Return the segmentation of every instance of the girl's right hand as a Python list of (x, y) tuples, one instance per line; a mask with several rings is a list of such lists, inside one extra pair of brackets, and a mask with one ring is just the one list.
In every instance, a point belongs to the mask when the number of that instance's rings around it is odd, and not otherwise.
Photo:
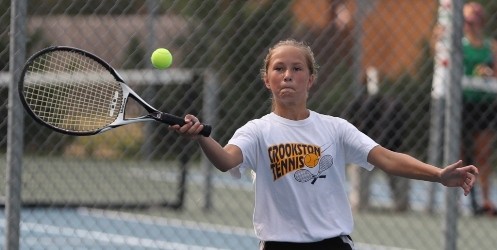
[(170, 125), (168, 128), (169, 130), (174, 131), (179, 134), (188, 137), (192, 139), (197, 139), (200, 134), (200, 133), (204, 127), (201, 123), (198, 118), (188, 113), (185, 117), (185, 123), (183, 126), (177, 125)]

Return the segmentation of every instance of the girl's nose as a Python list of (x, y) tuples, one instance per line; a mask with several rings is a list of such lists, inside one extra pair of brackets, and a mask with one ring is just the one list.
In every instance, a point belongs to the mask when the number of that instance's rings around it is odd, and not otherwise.
[(290, 81), (292, 80), (292, 76), (291, 71), (287, 70), (288, 71), (285, 71), (284, 81)]

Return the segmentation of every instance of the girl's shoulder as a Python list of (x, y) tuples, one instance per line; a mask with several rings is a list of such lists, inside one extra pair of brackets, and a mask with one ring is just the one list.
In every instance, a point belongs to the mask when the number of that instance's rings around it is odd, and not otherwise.
[(319, 120), (320, 121), (325, 122), (336, 125), (344, 125), (349, 124), (351, 123), (347, 120), (343, 118), (335, 116), (313, 112), (314, 114), (315, 120)]

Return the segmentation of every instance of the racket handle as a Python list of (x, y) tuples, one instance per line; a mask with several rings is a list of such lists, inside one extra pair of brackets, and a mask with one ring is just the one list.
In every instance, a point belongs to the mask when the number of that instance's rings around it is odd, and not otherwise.
[[(153, 118), (157, 120), (165, 123), (171, 125), (178, 125), (183, 126), (185, 123), (184, 119), (180, 117), (165, 113), (161, 112), (157, 112), (152, 114)], [(205, 124), (201, 124), (204, 126), (200, 134), (206, 137), (209, 137), (212, 131), (212, 126)]]

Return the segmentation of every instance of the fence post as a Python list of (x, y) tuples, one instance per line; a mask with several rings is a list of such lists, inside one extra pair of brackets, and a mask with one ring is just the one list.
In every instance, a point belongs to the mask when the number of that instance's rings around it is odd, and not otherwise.
[[(157, 36), (156, 32), (157, 18), (157, 13), (159, 6), (157, 0), (146, 0), (147, 13), (146, 26), (148, 32), (145, 44), (147, 45), (146, 53), (146, 57), (150, 56), (153, 52), (157, 45)], [(145, 135), (143, 144), (140, 150), (140, 155), (145, 159), (150, 161), (153, 156), (153, 137), (149, 135), (153, 134), (153, 124), (147, 123), (143, 125), (143, 130)], [(154, 86), (150, 85), (146, 85), (143, 92), (142, 97), (147, 100), (153, 100)], [(147, 69), (151, 69), (152, 67), (151, 63), (145, 63)], [(160, 74), (160, 71), (152, 71), (156, 74)], [(157, 75), (155, 77), (159, 78)]]
[[(462, 64), (463, 8), (463, 1), (459, 0), (447, 1), (440, 1), (452, 7), (451, 40), (450, 66), (449, 81), (446, 82), (446, 89), (445, 124), (444, 129), (446, 135), (444, 139), (444, 166), (453, 163), (460, 158), (461, 134), (461, 104), (462, 100), (461, 91), (462, 72), (463, 68)], [(459, 189), (450, 188), (446, 190), (446, 207), (445, 226), (444, 230), (445, 236), (445, 245), (444, 249), (449, 250), (457, 249), (457, 240), (458, 236), (457, 227), (459, 212), (458, 204), (457, 200), (459, 196)]]
[[(204, 79), (203, 84), (204, 84), (202, 94), (203, 103), (202, 114), (206, 123), (213, 126), (213, 130), (210, 136), (216, 136), (218, 131), (216, 127), (218, 120), (219, 94), (219, 85), (218, 87), (219, 80), (217, 76), (215, 71), (211, 69), (206, 69), (203, 75)], [(202, 152), (202, 158), (201, 162), (204, 173), (205, 180), (204, 185), (204, 205), (203, 207), (204, 211), (209, 211), (213, 206), (212, 202), (213, 186), (212, 180), (213, 176), (212, 177), (213, 166)]]
[(5, 249), (14, 250), (19, 249), (20, 229), (21, 197), (22, 159), (23, 151), (23, 138), (24, 126), (23, 122), (24, 116), (17, 90), (17, 85), (25, 58), (26, 32), (26, 26), (25, 28), (27, 8), (26, 0), (11, 0), (10, 48), (9, 57), (10, 57), (9, 68), (11, 78), (9, 85), (8, 108), (7, 154), (6, 185), (6, 195), (7, 197), (5, 206), (6, 220), (6, 232), (4, 245)]

